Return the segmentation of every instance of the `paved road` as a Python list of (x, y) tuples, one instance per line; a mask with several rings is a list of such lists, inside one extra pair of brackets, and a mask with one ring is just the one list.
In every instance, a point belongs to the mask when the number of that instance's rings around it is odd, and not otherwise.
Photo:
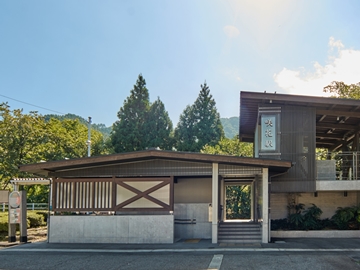
[(9, 250), (0, 250), (0, 269), (84, 269), (88, 270), (95, 269), (190, 269), (226, 269), (289, 269), (293, 270), (302, 269), (340, 269), (345, 270), (360, 269), (360, 252), (248, 252), (224, 252), (220, 253), (202, 252), (175, 252), (153, 253), (117, 253), (113, 252), (105, 253), (88, 252), (50, 251), (46, 252), (14, 251)]

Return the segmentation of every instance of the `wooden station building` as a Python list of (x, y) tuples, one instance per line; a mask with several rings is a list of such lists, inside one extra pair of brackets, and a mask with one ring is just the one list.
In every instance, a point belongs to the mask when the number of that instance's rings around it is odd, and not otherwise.
[[(225, 242), (270, 242), (270, 220), (286, 217), (289, 203), (315, 203), (330, 217), (339, 206), (350, 206), (359, 203), (358, 159), (360, 120), (360, 101), (354, 100), (249, 92), (240, 92), (240, 125), (239, 136), (241, 141), (254, 143), (254, 158), (171, 151), (150, 150), (68, 160), (46, 162), (20, 166), (20, 170), (52, 179), (52, 212), (49, 223), (49, 242), (100, 243), (172, 243), (178, 239), (201, 238), (212, 239), (212, 243)], [(251, 189), (251, 215), (248, 221), (226, 219), (226, 187), (233, 185), (249, 185)]]

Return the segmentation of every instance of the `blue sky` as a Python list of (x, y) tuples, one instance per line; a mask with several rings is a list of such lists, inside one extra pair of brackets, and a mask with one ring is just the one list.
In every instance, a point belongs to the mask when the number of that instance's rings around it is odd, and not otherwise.
[(271, 1), (195, 0), (172, 1), (168, 0), (76, 1), (31, 1), (1, 0), (0, 8), (0, 102), (8, 102), (12, 109), (24, 108), (24, 112), (37, 109), (42, 115), (54, 112), (8, 99), (4, 96), (63, 113), (73, 113), (86, 118), (90, 115), (95, 123), (103, 123), (109, 126), (117, 120), (117, 113), (136, 81), (138, 74), (142, 73), (146, 81), (152, 103), (159, 95), (175, 126), (186, 105), (193, 104), (199, 93), (201, 84), (207, 81), (221, 117), (239, 116), (239, 94), (241, 90), (325, 96), (321, 89), (335, 79), (353, 84), (360, 81), (360, 1), (306, 0), (302, 1), (276, 0)]

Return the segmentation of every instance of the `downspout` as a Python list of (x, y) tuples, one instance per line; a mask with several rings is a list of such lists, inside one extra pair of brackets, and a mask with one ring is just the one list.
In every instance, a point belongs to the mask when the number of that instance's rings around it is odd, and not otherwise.
[[(271, 242), (271, 206), (270, 202), (271, 194), (271, 187), (272, 179), (273, 177), (277, 177), (285, 174), (288, 173), (288, 172), (290, 168), (284, 172), (280, 173), (270, 176), (269, 176), (268, 187), (268, 204), (269, 210), (268, 217), (269, 221), (268, 228), (268, 242)], [(294, 165), (292, 162), (292, 166)]]

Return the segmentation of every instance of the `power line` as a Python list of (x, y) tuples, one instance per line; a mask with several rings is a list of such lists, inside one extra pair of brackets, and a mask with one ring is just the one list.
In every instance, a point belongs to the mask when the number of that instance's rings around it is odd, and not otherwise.
[(50, 111), (60, 114), (64, 115), (67, 113), (64, 113), (57, 111), (45, 108), (45, 107), (38, 106), (33, 104), (22, 101), (12, 98), (5, 96), (0, 94), (0, 96), (4, 97), (8, 99), (12, 100), (25, 104), (39, 108)]

